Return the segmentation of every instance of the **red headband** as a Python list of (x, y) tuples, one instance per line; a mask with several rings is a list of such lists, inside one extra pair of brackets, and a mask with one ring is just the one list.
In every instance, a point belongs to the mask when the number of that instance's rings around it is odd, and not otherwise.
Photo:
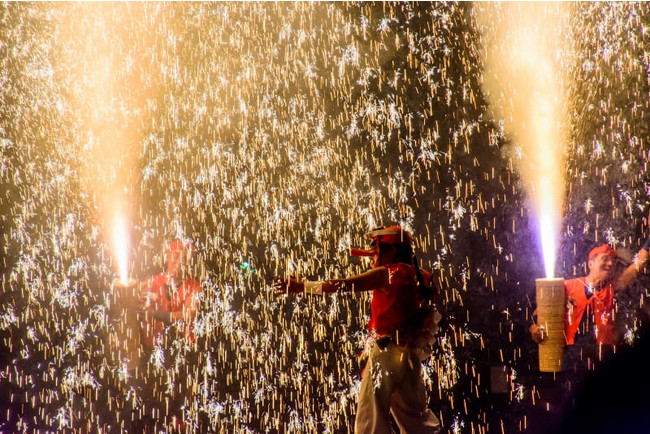
[(591, 250), (589, 254), (589, 260), (591, 260), (600, 254), (605, 254), (611, 256), (615, 260), (618, 256), (615, 250), (610, 247), (609, 245), (604, 244), (602, 245), (597, 247)]

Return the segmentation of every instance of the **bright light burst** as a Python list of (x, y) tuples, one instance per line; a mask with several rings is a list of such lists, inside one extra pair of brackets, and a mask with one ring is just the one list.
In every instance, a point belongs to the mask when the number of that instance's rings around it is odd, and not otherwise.
[(545, 270), (546, 278), (554, 278), (556, 259), (556, 253), (558, 244), (557, 235), (559, 232), (559, 215), (550, 206), (547, 208), (542, 207), (539, 211), (539, 218), (540, 234)]
[(484, 30), (483, 38), (486, 67), (484, 86), (491, 102), (492, 109), (499, 119), (504, 119), (507, 133), (515, 146), (521, 148), (515, 162), (529, 193), (538, 220), (546, 277), (554, 277), (555, 260), (562, 217), (562, 208), (565, 189), (565, 147), (567, 139), (568, 84), (566, 74), (569, 70), (571, 57), (566, 39), (569, 18), (566, 5), (555, 3), (507, 3), (498, 5), (494, 4), (478, 7), (478, 16)]
[(112, 238), (115, 257), (118, 269), (119, 283), (128, 284), (129, 280), (129, 234), (126, 219), (121, 215), (115, 215), (113, 222)]

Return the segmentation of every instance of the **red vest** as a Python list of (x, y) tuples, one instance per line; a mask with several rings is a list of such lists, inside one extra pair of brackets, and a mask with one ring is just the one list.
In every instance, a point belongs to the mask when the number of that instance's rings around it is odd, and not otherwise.
[[(419, 289), (417, 285), (417, 279), (414, 268), (410, 265), (403, 263), (394, 263), (386, 266), (389, 273), (389, 285), (387, 290), (374, 289), (371, 307), (371, 318), (368, 324), (368, 329), (373, 330), (379, 335), (390, 335), (404, 325), (416, 312), (420, 305)], [(430, 278), (430, 274), (422, 269), (421, 271), (426, 283)]]
[(575, 336), (578, 330), (583, 315), (592, 315), (596, 330), (596, 339), (599, 344), (607, 344), (612, 345), (617, 343), (614, 325), (614, 287), (611, 282), (587, 298), (585, 291), (586, 283), (584, 278), (565, 280), (565, 285), (567, 305), (566, 327), (565, 328), (567, 345), (573, 345)]
[[(161, 311), (172, 312), (176, 312), (180, 311), (185, 307), (189, 307), (196, 302), (195, 297), (202, 290), (199, 282), (193, 279), (185, 279), (181, 286), (175, 292), (170, 300), (165, 290), (165, 286), (168, 282), (166, 272), (155, 276), (151, 279), (148, 292), (155, 296), (156, 300), (151, 302), (148, 309), (149, 312)], [(163, 323), (152, 318), (148, 321), (141, 321), (142, 332), (143, 342), (147, 347), (153, 347), (156, 339), (164, 336), (163, 333), (164, 327)], [(179, 334), (184, 335), (190, 343), (194, 341), (194, 335), (192, 329), (192, 324), (183, 324), (178, 326)]]

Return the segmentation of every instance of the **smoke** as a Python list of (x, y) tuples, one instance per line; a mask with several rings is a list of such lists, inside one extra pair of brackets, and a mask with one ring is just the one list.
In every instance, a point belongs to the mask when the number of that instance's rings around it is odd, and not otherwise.
[(563, 199), (565, 187), (564, 162), (567, 122), (566, 54), (563, 50), (568, 21), (568, 7), (561, 3), (536, 3), (477, 4), (474, 9), (482, 37), (484, 66), (483, 89), (488, 99), (493, 117), (502, 123), (504, 131), (511, 144), (510, 152), (531, 200), (538, 222), (547, 278), (554, 276), (555, 257), (562, 216)]
[(57, 29), (59, 38), (65, 48), (58, 61), (62, 64), (57, 68), (67, 72), (59, 78), (64, 81), (69, 113), (75, 120), (75, 130), (70, 132), (71, 147), (75, 148), (75, 154), (82, 155), (80, 174), (82, 195), (90, 200), (95, 211), (102, 241), (109, 246), (115, 270), (123, 281), (127, 278), (129, 266), (129, 236), (138, 200), (136, 190), (139, 156), (146, 124), (142, 120), (150, 94), (145, 78), (148, 73), (142, 60), (152, 42), (148, 38), (132, 39), (132, 30), (142, 22), (146, 6), (130, 6), (70, 4), (61, 7), (65, 17), (65, 25)]
[[(97, 214), (97, 224), (101, 230), (102, 241), (108, 244), (121, 280), (126, 280), (129, 266), (129, 236), (137, 200), (133, 187), (137, 181), (137, 170), (144, 126), (138, 121), (146, 104), (146, 88), (139, 78), (142, 73), (141, 58), (149, 40), (131, 40), (129, 29), (142, 20), (143, 11), (140, 7), (127, 8), (129, 20), (124, 20), (112, 4), (90, 6), (80, 4), (66, 6), (66, 25), (58, 29), (67, 51), (62, 56), (60, 61), (66, 66), (67, 75), (61, 78), (66, 81), (65, 88), (69, 94), (70, 113), (75, 117), (78, 130), (71, 132), (72, 146), (76, 148), (76, 153), (83, 156), (81, 168), (82, 194), (86, 194)], [(79, 39), (78, 34), (87, 35)]]

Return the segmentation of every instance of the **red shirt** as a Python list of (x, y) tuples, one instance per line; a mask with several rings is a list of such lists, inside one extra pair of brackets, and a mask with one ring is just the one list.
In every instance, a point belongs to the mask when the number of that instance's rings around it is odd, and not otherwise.
[[(182, 311), (183, 308), (192, 309), (196, 307), (197, 300), (197, 296), (202, 290), (199, 282), (191, 278), (185, 279), (179, 287), (175, 291), (170, 299), (166, 289), (166, 285), (171, 285), (171, 279), (166, 273), (162, 273), (150, 279), (148, 292), (150, 301), (147, 310), (152, 313), (156, 311), (177, 312)], [(143, 343), (149, 347), (153, 347), (155, 342), (163, 336), (164, 324), (148, 315), (149, 321), (143, 320), (141, 323)], [(185, 324), (181, 322), (178, 325), (179, 334), (184, 335), (189, 342), (194, 342), (194, 335), (192, 329), (192, 324)]]
[[(403, 263), (395, 263), (386, 266), (389, 273), (389, 284), (387, 290), (374, 289), (371, 307), (371, 318), (368, 324), (368, 329), (375, 330), (378, 335), (390, 335), (404, 325), (416, 312), (420, 306), (420, 298), (417, 279), (414, 268), (410, 265)], [(430, 280), (430, 273), (421, 270), (425, 283)]]
[(585, 278), (565, 280), (565, 285), (567, 304), (566, 328), (565, 326), (567, 345), (573, 345), (575, 336), (578, 331), (583, 315), (588, 315), (587, 319), (594, 322), (596, 333), (596, 339), (599, 344), (607, 344), (612, 345), (617, 343), (614, 325), (614, 287), (612, 283), (609, 283), (601, 289), (594, 292), (594, 294), (587, 296), (585, 289), (589, 285), (585, 282)]

